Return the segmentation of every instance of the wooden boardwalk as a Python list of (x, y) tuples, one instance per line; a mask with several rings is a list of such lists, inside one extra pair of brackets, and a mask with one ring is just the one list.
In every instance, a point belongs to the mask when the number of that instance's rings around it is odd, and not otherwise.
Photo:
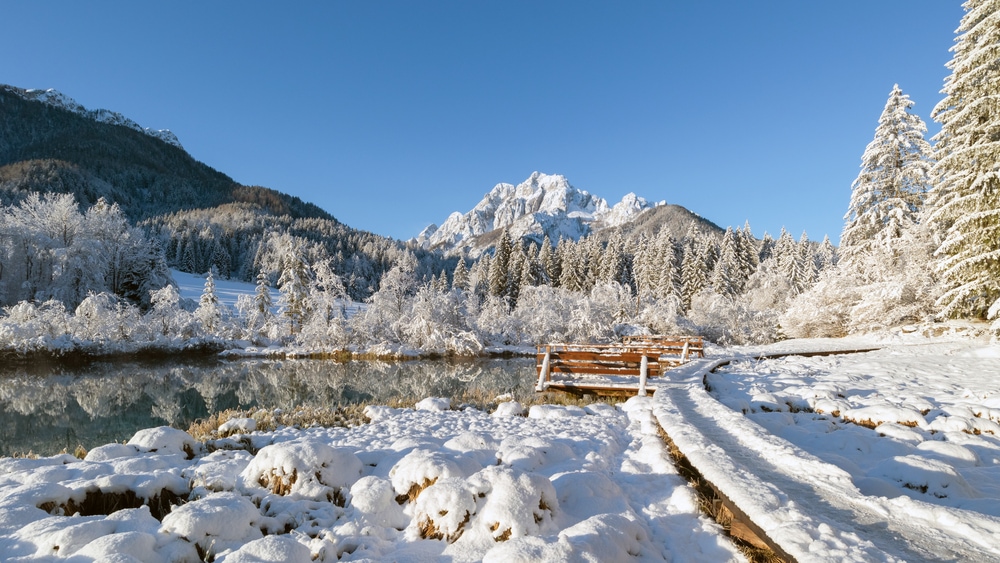
[(599, 345), (577, 344), (551, 344), (538, 347), (536, 364), (537, 392), (560, 391), (583, 395), (616, 396), (645, 395), (657, 388), (648, 379), (661, 377), (667, 370), (683, 364), (694, 358), (704, 357), (704, 343), (702, 337), (645, 336), (641, 337), (627, 337), (621, 344)]

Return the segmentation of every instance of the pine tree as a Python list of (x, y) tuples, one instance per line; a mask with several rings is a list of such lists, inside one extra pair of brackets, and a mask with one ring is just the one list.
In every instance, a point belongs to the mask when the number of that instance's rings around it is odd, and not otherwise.
[(509, 283), (511, 260), (513, 246), (509, 232), (504, 229), (495, 248), (494, 254), (490, 264), (489, 275), (489, 294), (495, 296), (503, 296), (507, 294)]
[(693, 297), (709, 285), (710, 268), (708, 264), (710, 243), (705, 235), (690, 229), (687, 236), (687, 243), (681, 265), (681, 292), (682, 306), (686, 311), (690, 308)]
[(930, 219), (944, 236), (937, 253), (939, 260), (938, 266), (945, 290), (937, 301), (943, 315), (950, 316), (966, 315), (983, 318), (1000, 298), (1000, 145), (1000, 41), (1000, 0), (968, 0), (963, 6), (966, 12), (960, 23), (951, 61), (946, 66), (953, 72), (944, 83), (944, 98), (934, 109), (931, 116), (942, 125), (940, 132), (935, 138), (935, 166), (932, 172), (935, 182)]
[(677, 246), (673, 238), (666, 229), (662, 229), (657, 246), (657, 259), (659, 268), (655, 296), (661, 299), (680, 296), (681, 265), (678, 260)]
[(199, 301), (199, 305), (195, 313), (196, 318), (201, 322), (203, 328), (207, 333), (212, 334), (217, 330), (221, 321), (221, 310), (214, 280), (214, 267), (208, 273), (202, 294)]
[(824, 238), (817, 253), (817, 259), (816, 261), (818, 270), (822, 271), (837, 264), (838, 259), (837, 250), (832, 244), (828, 236), (824, 236)]
[(741, 274), (744, 288), (747, 280), (756, 272), (759, 266), (760, 262), (759, 250), (757, 242), (753, 236), (748, 220), (742, 230), (738, 231), (738, 235), (737, 240), (739, 249)]
[(553, 249), (549, 236), (545, 235), (538, 254), (538, 262), (540, 269), (540, 277), (538, 281), (539, 285), (549, 284), (554, 285), (553, 281), (558, 278), (557, 268), (554, 267), (555, 261)]
[(297, 247), (287, 249), (283, 259), (284, 265), (278, 281), (278, 287), (280, 294), (279, 302), (282, 314), (288, 319), (291, 333), (297, 334), (311, 312), (311, 305), (309, 296), (310, 278), (309, 268), (301, 254), (301, 249)]
[(461, 256), (453, 274), (452, 283), (452, 288), (465, 292), (469, 290), (469, 273), (464, 258)]
[(714, 290), (717, 294), (728, 297), (733, 297), (742, 292), (742, 285), (740, 281), (742, 271), (740, 260), (737, 236), (732, 227), (728, 227), (722, 239), (719, 257), (714, 270), (711, 282)]
[(899, 255), (904, 230), (916, 223), (928, 188), (931, 163), (931, 147), (924, 137), (927, 129), (920, 117), (909, 113), (914, 103), (895, 85), (881, 114), (874, 138), (866, 148), (862, 158), (861, 171), (853, 183), (849, 209), (844, 218), (846, 222), (841, 238), (841, 254), (845, 265), (851, 266), (863, 255), (879, 251), (888, 252), (890, 256)]

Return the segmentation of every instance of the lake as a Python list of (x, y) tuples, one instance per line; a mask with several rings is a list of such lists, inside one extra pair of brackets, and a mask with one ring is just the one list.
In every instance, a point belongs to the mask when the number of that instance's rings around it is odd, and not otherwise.
[(521, 399), (530, 395), (535, 381), (534, 358), (490, 359), (461, 361), (429, 360), (401, 362), (238, 359), (203, 357), (138, 360), (107, 360), (67, 363), (50, 359), (8, 363), (0, 367), (0, 457), (31, 451), (40, 455), (52, 455), (65, 450), (72, 453), (79, 444), (88, 449), (108, 443), (128, 440), (138, 429), (166, 425), (186, 429), (193, 421), (230, 408), (293, 409), (298, 406), (320, 407), (362, 403), (388, 404), (398, 400), (418, 400), (429, 396), (455, 398), (471, 395), (488, 399), (508, 392)]

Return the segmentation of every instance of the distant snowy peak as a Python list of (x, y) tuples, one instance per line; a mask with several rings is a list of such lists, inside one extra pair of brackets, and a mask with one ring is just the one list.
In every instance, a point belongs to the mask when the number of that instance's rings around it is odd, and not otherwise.
[(564, 176), (534, 172), (528, 179), (516, 186), (506, 183), (498, 184), (468, 213), (453, 212), (441, 226), (431, 225), (423, 230), (413, 241), (425, 248), (435, 248), (447, 251), (462, 249), (476, 256), (488, 247), (487, 243), (480, 244), (477, 238), (500, 229), (506, 229), (515, 237), (530, 237), (540, 240), (547, 235), (554, 242), (561, 237), (575, 240), (594, 231), (627, 223), (643, 211), (665, 203), (652, 204), (631, 192), (612, 207), (603, 199), (572, 186)]
[(143, 127), (134, 121), (117, 112), (104, 109), (89, 110), (68, 96), (54, 89), (41, 90), (35, 89), (23, 89), (7, 86), (9, 90), (19, 95), (26, 100), (37, 101), (72, 112), (99, 122), (126, 127), (146, 134), (183, 150), (183, 147), (175, 134), (168, 130), (155, 130)]

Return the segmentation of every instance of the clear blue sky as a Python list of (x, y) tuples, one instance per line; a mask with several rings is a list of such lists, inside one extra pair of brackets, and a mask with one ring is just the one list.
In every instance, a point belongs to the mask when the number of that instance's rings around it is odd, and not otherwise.
[(74, 2), (5, 2), (0, 40), (0, 82), (27, 88), (56, 88), (89, 108), (115, 109), (147, 127), (172, 129), (191, 155), (243, 183), (271, 187), (316, 203), (350, 226), (406, 240), (455, 211), (468, 211), (498, 182), (520, 183), (534, 171), (563, 174), (576, 186), (614, 202), (629, 192), (682, 205), (722, 226), (750, 221), (756, 236), (783, 228), (819, 240), (827, 233), (837, 243), (862, 154), (894, 82), (917, 103), (914, 110), (936, 131), (929, 114), (939, 100), (954, 34), (963, 13), (959, 0), (717, 1), (548, 2), (544, 1)]

